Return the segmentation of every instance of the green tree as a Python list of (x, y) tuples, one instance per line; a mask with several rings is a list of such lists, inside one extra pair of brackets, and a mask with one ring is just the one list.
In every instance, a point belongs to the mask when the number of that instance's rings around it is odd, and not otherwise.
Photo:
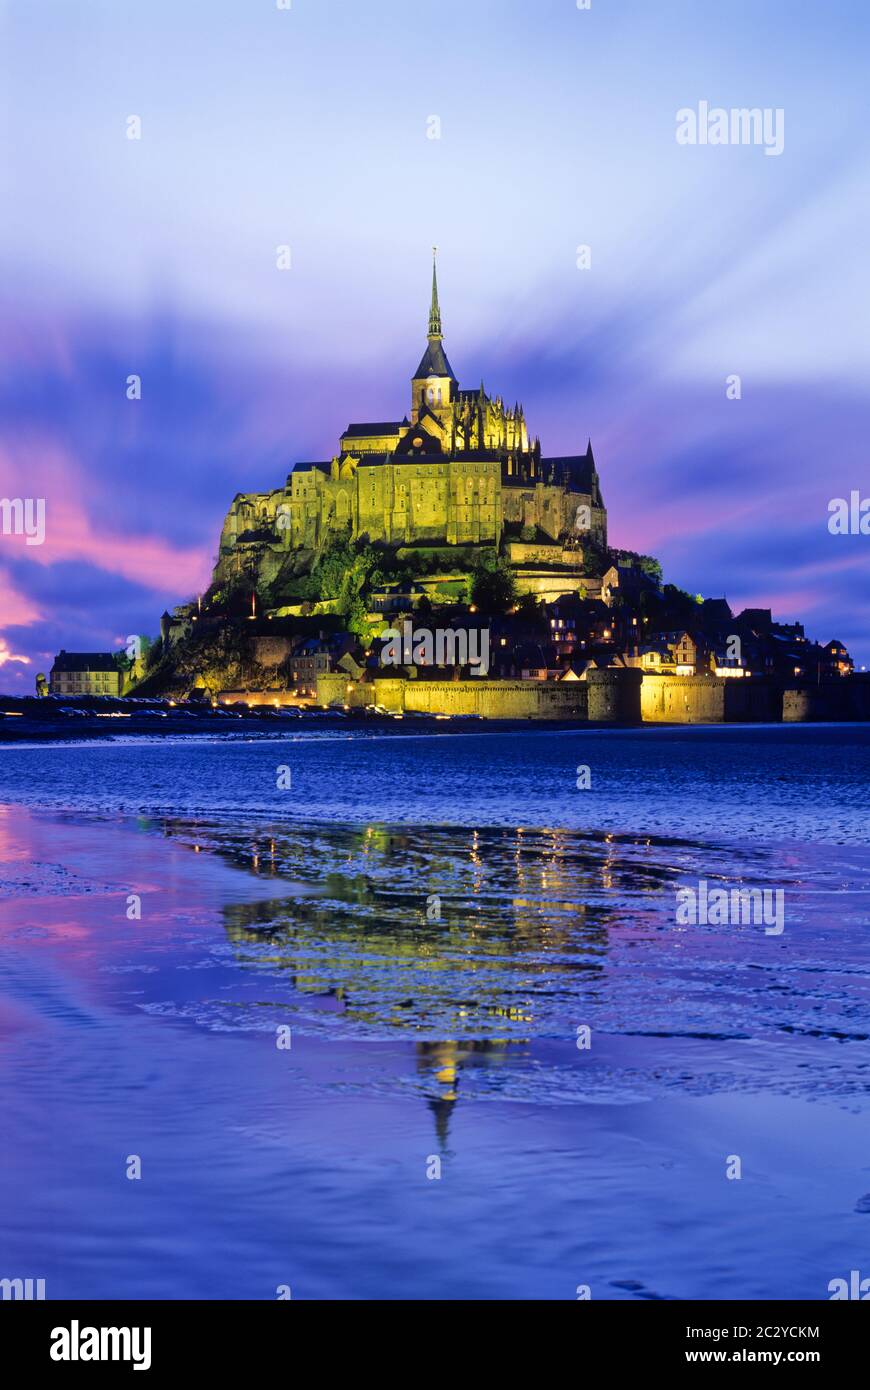
[(361, 639), (366, 640), (369, 634), (370, 628), (367, 618), (367, 604), (358, 592), (348, 599), (344, 613), (347, 630)]
[(519, 599), (517, 605), (517, 616), (533, 630), (537, 630), (542, 636), (546, 631), (548, 626), (546, 617), (541, 604), (533, 593), (525, 593)]
[(629, 550), (617, 548), (609, 551), (613, 562), (619, 565), (631, 566), (657, 580), (661, 583), (663, 576), (662, 568), (660, 562), (654, 557)]
[(319, 601), (339, 598), (348, 571), (356, 558), (349, 527), (345, 532), (333, 533), (328, 537), (312, 570), (310, 577), (314, 591), (307, 596)]
[(469, 576), (469, 595), (472, 603), (484, 612), (491, 613), (503, 613), (514, 604), (516, 597), (516, 586), (513, 572), (507, 560), (494, 556), (485, 556)]
[(150, 642), (145, 657), (145, 668), (148, 673), (155, 670), (160, 663), (163, 655), (163, 645), (162, 638), (158, 638), (154, 641)]

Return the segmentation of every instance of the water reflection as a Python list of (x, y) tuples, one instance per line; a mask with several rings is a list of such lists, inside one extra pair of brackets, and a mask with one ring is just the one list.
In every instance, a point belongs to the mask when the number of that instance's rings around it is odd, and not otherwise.
[(615, 941), (661, 930), (661, 898), (673, 881), (675, 869), (653, 858), (646, 838), (583, 835), (563, 830), (360, 827), (273, 825), (237, 831), (225, 824), (162, 821), (163, 833), (195, 850), (207, 850), (248, 872), (274, 881), (274, 896), (224, 905), (223, 916), (230, 957), (246, 981), (256, 976), (258, 1020), (292, 1011), (300, 1028), (336, 1037), (415, 1038), (418, 1083), (435, 1116), (440, 1141), (446, 1144), (449, 1120), (466, 1068), (501, 1066), (508, 1051), (538, 1037), (571, 1035), (580, 998), (591, 999), (606, 979), (608, 957)]
[[(699, 1091), (770, 1084), (764, 1052), (745, 1048), (747, 1038), (788, 1036), (840, 1039), (861, 1036), (863, 966), (855, 947), (864, 900), (854, 851), (823, 859), (776, 848), (721, 846), (644, 834), (584, 833), (563, 829), (303, 825), (274, 822), (251, 826), (176, 819), (158, 823), (163, 833), (193, 853), (196, 846), (257, 879), (259, 894), (237, 893), (222, 907), (225, 938), (203, 942), (208, 964), (222, 968), (220, 988), (187, 1007), (199, 1023), (222, 1030), (267, 1030), (289, 1021), (299, 1034), (339, 1041), (412, 1042), (414, 1062), (410, 1069), (394, 1050), (387, 1065), (351, 1075), (341, 1086), (371, 1090), (412, 1089), (429, 1105), (443, 1145), (459, 1098), (506, 1097), (538, 1102), (637, 1096), (668, 1086)], [(783, 883), (790, 906), (787, 950), (754, 928), (676, 929), (674, 887), (699, 878)], [(841, 1057), (822, 1066), (795, 1047), (788, 1082), (780, 1065), (776, 1084), (800, 1094), (866, 1084), (862, 1073), (847, 1074)], [(829, 955), (840, 958), (842, 933), (852, 942), (850, 971), (829, 971)], [(582, 1054), (575, 1045), (578, 1025), (594, 1027), (596, 1047)], [(690, 1041), (700, 1045), (689, 1067), (679, 1060)], [(826, 910), (836, 892), (836, 919)]]
[(436, 1134), (442, 1151), (447, 1152), (450, 1120), (459, 1097), (461, 1076), (464, 1068), (471, 1066), (498, 1066), (504, 1063), (509, 1048), (520, 1044), (504, 1039), (466, 1040), (460, 1041), (418, 1042), (415, 1046), (417, 1070), (428, 1107), (434, 1118)]

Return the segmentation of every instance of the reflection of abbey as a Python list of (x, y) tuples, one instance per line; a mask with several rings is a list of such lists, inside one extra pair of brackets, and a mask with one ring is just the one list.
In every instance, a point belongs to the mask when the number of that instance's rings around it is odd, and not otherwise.
[(606, 517), (591, 447), (582, 456), (542, 458), (539, 440), (530, 440), (521, 406), (508, 407), (479, 389), (461, 390), (444, 351), (435, 267), (427, 346), (412, 380), (410, 412), (398, 422), (350, 424), (341, 437), (339, 451), (331, 461), (296, 463), (283, 488), (265, 494), (238, 494), (231, 507), (221, 535), (220, 568), (229, 575), (247, 547), (316, 550), (330, 530), (351, 527), (353, 536), (400, 546), (419, 541), (459, 544), (498, 544), (505, 530), (534, 529), (538, 540), (572, 537), (581, 532), (606, 545)]

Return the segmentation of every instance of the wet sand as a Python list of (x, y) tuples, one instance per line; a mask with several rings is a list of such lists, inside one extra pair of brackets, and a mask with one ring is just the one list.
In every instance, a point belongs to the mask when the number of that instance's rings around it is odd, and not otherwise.
[[(456, 983), (486, 974), (467, 937), (449, 949), (392, 921), (389, 961), (383, 950), (384, 903), (374, 931), (352, 936), (355, 870), (335, 881), (348, 844), (320, 845), (317, 875), (287, 854), (264, 876), (261, 830), (238, 824), (233, 841), (206, 826), (40, 814), (9, 806), (0, 818), (0, 973), (0, 1069), (2, 1276), (46, 1277), (48, 1297), (270, 1298), (286, 1283), (296, 1298), (574, 1298), (581, 1283), (597, 1298), (826, 1298), (828, 1281), (866, 1265), (870, 1216), (855, 1209), (870, 1188), (866, 1110), (869, 1049), (857, 1020), (866, 1001), (866, 958), (840, 951), (843, 991), (835, 1014), (853, 1018), (851, 1036), (830, 1017), (831, 995), (818, 976), (835, 968), (820, 936), (797, 989), (787, 978), (767, 982), (772, 998), (790, 989), (808, 1027), (764, 1015), (746, 992), (727, 1006), (735, 1025), (710, 1036), (688, 1016), (730, 992), (735, 967), (711, 937), (664, 945), (660, 922), (621, 939), (614, 919), (587, 940), (568, 977), (577, 1007), (552, 1010), (515, 986), (515, 970), (533, 985), (542, 941), (505, 944), (505, 981), (466, 991), (474, 1010), (465, 1034), (437, 1025), (463, 1017)], [(577, 1051), (576, 1024), (598, 1025), (592, 1050)], [(729, 1154), (742, 1158), (742, 1180), (724, 1177)], [(647, 1003), (656, 997), (671, 1027), (657, 1027)], [(143, 900), (141, 921), (126, 917), (132, 890)], [(276, 1048), (276, 1028), (292, 1027), (291, 1050)], [(329, 868), (328, 921), (316, 899)], [(342, 902), (347, 915), (330, 939), (333, 904)], [(141, 1157), (141, 1181), (125, 1176), (130, 1155)], [(331, 943), (326, 953), (310, 950), (317, 931)]]

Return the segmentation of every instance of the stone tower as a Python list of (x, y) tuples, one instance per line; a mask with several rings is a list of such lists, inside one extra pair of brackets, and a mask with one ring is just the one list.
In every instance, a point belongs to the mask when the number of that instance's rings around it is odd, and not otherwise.
[(445, 428), (449, 428), (458, 391), (458, 384), (444, 350), (437, 280), (437, 248), (433, 248), (432, 292), (429, 318), (427, 347), (412, 380), (412, 395), (410, 417), (411, 424), (416, 425), (421, 415), (428, 411), (438, 419)]

